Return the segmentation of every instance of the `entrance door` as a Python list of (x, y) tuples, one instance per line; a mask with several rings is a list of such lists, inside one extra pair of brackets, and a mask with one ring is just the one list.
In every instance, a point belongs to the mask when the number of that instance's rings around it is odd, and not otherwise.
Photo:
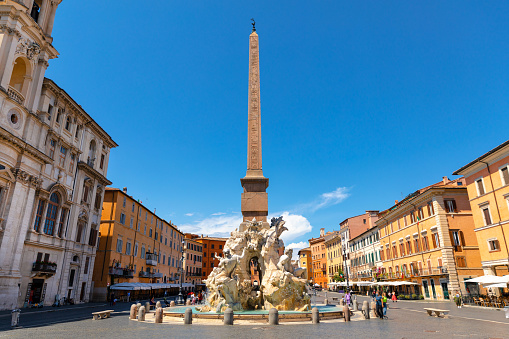
[(80, 301), (84, 301), (85, 294), (86, 290), (86, 282), (83, 282), (82, 285), (80, 296)]
[(449, 295), (448, 286), (447, 282), (441, 282), (441, 286), (443, 291), (444, 299), (450, 299)]
[(34, 304), (39, 303), (41, 302), (42, 292), (43, 291), (44, 279), (33, 279), (31, 287), (30, 296), (30, 303)]
[(436, 299), (436, 293), (434, 279), (430, 279), (431, 289), (432, 289), (433, 299)]
[(422, 285), (424, 289), (425, 296), (426, 298), (430, 298), (430, 296), (428, 286), (428, 281), (426, 280), (422, 280)]

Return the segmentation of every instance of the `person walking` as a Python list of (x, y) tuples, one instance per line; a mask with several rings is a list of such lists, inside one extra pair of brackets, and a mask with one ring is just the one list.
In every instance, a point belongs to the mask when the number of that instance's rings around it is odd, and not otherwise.
[(114, 304), (115, 295), (113, 291), (110, 295), (110, 306), (113, 306)]
[(392, 294), (391, 300), (393, 301), (391, 302), (397, 302), (397, 298), (395, 290)]
[(459, 291), (456, 291), (456, 293), (454, 297), (454, 301), (455, 301), (457, 307), (459, 308), (463, 307), (461, 306), (462, 302), (462, 299), (460, 294)]
[(376, 309), (376, 314), (379, 318), (384, 319), (383, 312), (383, 303), (382, 298), (379, 293), (378, 290), (375, 295)]
[(388, 305), (387, 303), (388, 299), (385, 292), (382, 295), (382, 301), (383, 313), (383, 317), (384, 319), (388, 319), (387, 315), (387, 309)]
[(351, 298), (350, 292), (348, 291), (345, 296), (345, 301), (347, 306), (350, 306)]

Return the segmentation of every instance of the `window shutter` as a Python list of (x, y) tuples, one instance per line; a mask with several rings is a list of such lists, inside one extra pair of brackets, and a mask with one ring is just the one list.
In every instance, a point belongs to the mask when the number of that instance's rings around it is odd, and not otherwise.
[(457, 209), (455, 200), (452, 200), (453, 208), (453, 212), (457, 212)]
[(463, 231), (459, 231), (460, 240), (460, 244), (461, 246), (465, 246), (466, 244)]

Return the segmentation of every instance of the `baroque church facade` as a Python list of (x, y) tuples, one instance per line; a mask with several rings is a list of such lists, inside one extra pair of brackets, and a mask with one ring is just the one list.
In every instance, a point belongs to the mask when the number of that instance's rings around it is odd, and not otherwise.
[(57, 58), (59, 52), (53, 47), (51, 34), (57, 8), (62, 0), (0, 0), (0, 310), (40, 304), (47, 306), (65, 298), (74, 302), (88, 302), (93, 288), (92, 276), (98, 239), (102, 205), (105, 187), (112, 183), (106, 178), (110, 151), (118, 145), (112, 139), (81, 106), (53, 81), (44, 77), (50, 59)]

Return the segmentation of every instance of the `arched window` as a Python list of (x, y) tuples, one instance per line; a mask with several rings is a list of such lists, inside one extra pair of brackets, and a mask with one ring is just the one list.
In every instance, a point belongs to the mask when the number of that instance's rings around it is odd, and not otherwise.
[(94, 165), (96, 149), (96, 144), (95, 140), (92, 140), (90, 143), (89, 148), (89, 152), (87, 161), (88, 165), (92, 166), (93, 167)]
[(58, 209), (60, 200), (58, 194), (56, 193), (52, 193), (49, 201), (47, 210), (46, 219), (44, 227), (43, 232), (48, 235), (53, 235), (53, 233), (55, 226), (57, 214)]
[(65, 125), (65, 129), (69, 131), (70, 131), (71, 123), (71, 117), (69, 116), (67, 116)]
[(15, 61), (9, 84), (9, 94), (11, 98), (23, 105), (29, 81), (27, 75), (29, 75), (29, 67), (23, 58), (19, 57)]

